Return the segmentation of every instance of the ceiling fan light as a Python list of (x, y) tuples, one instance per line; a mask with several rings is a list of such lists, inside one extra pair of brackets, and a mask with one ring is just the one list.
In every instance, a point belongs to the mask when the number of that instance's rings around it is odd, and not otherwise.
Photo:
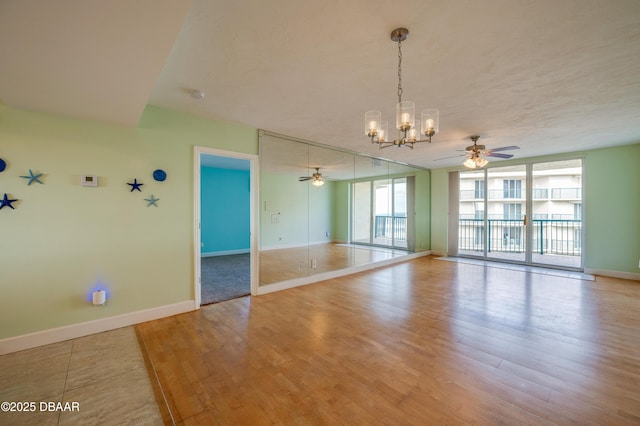
[(475, 160), (476, 166), (479, 168), (481, 168), (487, 165), (488, 163), (488, 161), (486, 159), (479, 157), (478, 156)]
[(324, 180), (321, 178), (314, 178), (312, 181), (312, 185), (316, 187), (320, 187), (320, 186), (324, 185)]
[(473, 157), (471, 157), (469, 158), (463, 162), (463, 165), (468, 168), (473, 169), (477, 168), (476, 163)]

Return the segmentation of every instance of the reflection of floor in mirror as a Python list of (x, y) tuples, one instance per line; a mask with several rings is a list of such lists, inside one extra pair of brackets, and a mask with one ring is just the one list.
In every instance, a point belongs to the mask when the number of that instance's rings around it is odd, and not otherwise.
[(400, 256), (406, 256), (408, 251), (381, 247), (347, 244), (319, 244), (302, 247), (260, 251), (260, 284), (269, 284), (335, 270), (372, 263)]

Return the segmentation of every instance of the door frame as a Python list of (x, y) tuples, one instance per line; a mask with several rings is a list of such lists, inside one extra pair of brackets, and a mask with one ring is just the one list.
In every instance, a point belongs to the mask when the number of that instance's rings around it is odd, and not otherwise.
[(201, 297), (201, 237), (200, 233), (201, 219), (201, 155), (209, 155), (246, 160), (250, 162), (250, 242), (250, 290), (252, 296), (256, 296), (258, 292), (259, 275), (258, 248), (258, 214), (257, 209), (259, 205), (258, 197), (259, 155), (242, 153), (201, 146), (194, 146), (194, 174), (193, 181), (194, 193), (193, 260), (194, 294), (195, 310), (200, 309)]

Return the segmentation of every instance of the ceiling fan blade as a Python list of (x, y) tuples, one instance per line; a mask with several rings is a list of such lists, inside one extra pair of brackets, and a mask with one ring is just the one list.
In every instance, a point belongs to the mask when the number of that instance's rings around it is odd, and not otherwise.
[(306, 181), (311, 179), (314, 177), (301, 177), (300, 176), (299, 181)]
[(462, 154), (458, 155), (452, 156), (440, 158), (439, 159), (435, 159), (432, 161), (438, 161), (447, 159), (460, 157), (467, 156), (467, 154)]
[(508, 150), (512, 150), (521, 149), (517, 146), (508, 146), (504, 147), (494, 148), (487, 151), (493, 152), (496, 152)]
[(503, 158), (507, 159), (513, 157), (513, 155), (509, 154), (505, 154), (489, 152), (487, 153), (483, 153), (483, 155), (492, 157)]

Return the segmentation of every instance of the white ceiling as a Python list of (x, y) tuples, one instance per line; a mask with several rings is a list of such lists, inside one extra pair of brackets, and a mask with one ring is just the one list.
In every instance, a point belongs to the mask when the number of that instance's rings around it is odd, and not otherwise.
[[(470, 145), (469, 136), (477, 133), (488, 148), (510, 145), (522, 147), (513, 153), (519, 158), (640, 142), (640, 0), (400, 0), (395, 2), (374, 0), (271, 0), (224, 1), (220, 0), (61, 0), (54, 2), (31, 0), (0, 0), (0, 100), (11, 106), (134, 126), (147, 103), (211, 118), (235, 122), (303, 139), (429, 168), (459, 165), (461, 158), (436, 161)], [(402, 25), (411, 31), (403, 46), (403, 99), (415, 101), (417, 111), (430, 107), (440, 108), (440, 130), (431, 145), (419, 144), (414, 150), (393, 148), (380, 151), (364, 136), (364, 111), (378, 108), (391, 123), (397, 98), (397, 46), (388, 38), (391, 31)], [(205, 99), (197, 100), (189, 94), (194, 89), (205, 91)]]

